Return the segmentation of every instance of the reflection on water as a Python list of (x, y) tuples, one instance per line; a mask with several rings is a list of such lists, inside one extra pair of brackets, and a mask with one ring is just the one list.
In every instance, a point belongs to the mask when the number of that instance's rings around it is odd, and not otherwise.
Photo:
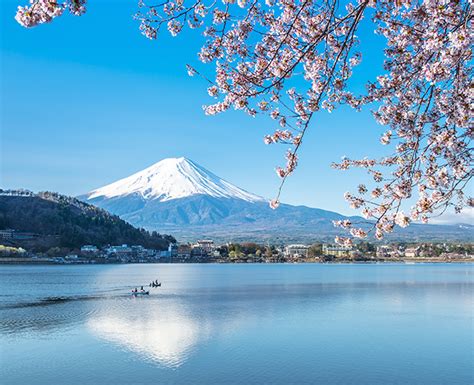
[(159, 306), (158, 301), (154, 301), (149, 298), (136, 298), (132, 301), (128, 301), (122, 306), (115, 306), (104, 311), (100, 311), (88, 319), (87, 324), (92, 331), (101, 338), (105, 339), (168, 367), (177, 367), (181, 365), (192, 351), (198, 340), (207, 336), (208, 332), (205, 324), (199, 323), (186, 313), (185, 309), (174, 303), (168, 303), (164, 306)]
[[(96, 311), (87, 317), (86, 325), (93, 334), (133, 354), (138, 354), (143, 358), (154, 362), (166, 367), (179, 367), (192, 352), (199, 340), (206, 337), (208, 333), (206, 321), (196, 319), (182, 298), (180, 272), (176, 273), (173, 283), (168, 280), (168, 284), (171, 288), (160, 288), (150, 289), (150, 295), (145, 297), (132, 297), (128, 294), (123, 298), (115, 298), (100, 304)], [(157, 278), (144, 269), (136, 271), (133, 275), (122, 276), (120, 268), (105, 270), (97, 278), (104, 287), (111, 287), (117, 284), (117, 277), (121, 277), (122, 282), (127, 281), (137, 284), (131, 286), (140, 286)]]
[[(62, 385), (115, 384), (122, 383), (145, 384), (151, 383), (212, 385), (319, 384), (468, 384), (474, 383), (471, 366), (473, 355), (473, 265), (392, 265), (274, 265), (256, 266), (182, 265), (129, 265), (125, 266), (34, 266), (0, 267), (0, 372), (6, 384), (54, 384), (60, 372)], [(130, 288), (143, 285), (157, 278), (164, 284), (160, 289), (151, 289), (150, 296), (135, 298), (130, 295)]]

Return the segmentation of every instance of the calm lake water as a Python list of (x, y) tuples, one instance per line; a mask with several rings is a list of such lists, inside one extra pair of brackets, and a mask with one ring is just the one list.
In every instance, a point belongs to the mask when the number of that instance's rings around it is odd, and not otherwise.
[[(347, 384), (474, 384), (474, 325), (474, 264), (377, 265), (311, 265), (113, 265), (89, 266), (0, 266), (0, 381), (1, 385), (176, 384), (184, 385)], [(164, 286), (152, 290), (149, 297), (133, 298), (128, 294), (132, 287), (146, 284), (158, 278)]]

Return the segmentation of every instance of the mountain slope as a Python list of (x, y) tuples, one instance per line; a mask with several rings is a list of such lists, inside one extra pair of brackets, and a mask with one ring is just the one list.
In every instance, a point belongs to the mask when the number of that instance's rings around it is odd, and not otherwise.
[(145, 226), (194, 226), (217, 225), (257, 225), (276, 228), (283, 226), (306, 225), (319, 225), (344, 218), (342, 215), (333, 212), (301, 206), (297, 207), (288, 205), (281, 205), (277, 211), (270, 208), (266, 202), (249, 203), (243, 200), (215, 198), (203, 195), (197, 195), (192, 197), (164, 202), (146, 202), (142, 209), (126, 213), (121, 216), (132, 222)]
[(20, 194), (9, 192), (8, 194), (0, 193), (0, 229), (13, 229), (24, 232), (30, 232), (44, 236), (49, 236), (47, 243), (54, 242), (47, 247), (57, 246), (75, 248), (87, 244), (102, 246), (109, 244), (137, 244), (156, 249), (166, 249), (170, 242), (174, 241), (174, 237), (151, 234), (142, 229), (137, 229), (117, 216), (110, 214), (104, 210), (70, 197), (48, 192), (35, 194), (31, 193), (25, 194)]

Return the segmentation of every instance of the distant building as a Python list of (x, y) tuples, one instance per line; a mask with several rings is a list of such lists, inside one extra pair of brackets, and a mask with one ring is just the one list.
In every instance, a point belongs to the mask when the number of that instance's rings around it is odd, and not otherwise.
[(213, 251), (215, 247), (214, 242), (213, 240), (198, 240), (195, 246), (195, 248), (200, 248), (204, 250), (205, 252), (209, 254)]
[(155, 257), (156, 253), (156, 251), (152, 249), (148, 249), (140, 245), (133, 245), (129, 248), (131, 248), (131, 255), (134, 259), (145, 260)]
[(333, 245), (323, 244), (322, 249), (323, 256), (324, 255), (326, 255), (338, 257), (345, 257), (350, 256), (353, 250), (352, 246), (338, 245)]
[(191, 255), (192, 247), (189, 245), (179, 245), (177, 248), (177, 257), (182, 260), (185, 260), (190, 259)]
[(284, 252), (285, 257), (293, 258), (297, 258), (302, 257), (306, 258), (308, 255), (309, 246), (300, 244), (292, 244), (294, 245), (289, 245), (285, 247)]
[(474, 255), (470, 255), (467, 253), (463, 254), (459, 253), (442, 253), (440, 256), (441, 258), (446, 259), (474, 259)]
[(200, 247), (193, 247), (191, 251), (191, 258), (195, 259), (199, 259), (206, 258), (208, 255), (208, 253), (204, 248)]
[(4, 230), (0, 230), (0, 239), (7, 240), (13, 239), (13, 235), (15, 231), (16, 230), (10, 229), (6, 229)]
[(214, 258), (220, 258), (221, 256), (221, 252), (219, 250), (215, 250), (209, 255), (212, 256)]
[(406, 248), (404, 253), (405, 257), (411, 258), (416, 257), (419, 255), (419, 249), (417, 248)]
[(377, 246), (376, 252), (376, 256), (379, 258), (398, 258), (402, 256), (401, 252), (396, 248), (390, 245), (384, 245), (380, 246)]
[(114, 254), (118, 256), (121, 255), (127, 254), (131, 254), (133, 249), (126, 244), (122, 244), (124, 245), (116, 246), (111, 246), (106, 249), (107, 254)]
[(96, 246), (92, 245), (85, 245), (81, 247), (81, 252), (88, 253), (96, 253), (98, 252), (98, 248)]

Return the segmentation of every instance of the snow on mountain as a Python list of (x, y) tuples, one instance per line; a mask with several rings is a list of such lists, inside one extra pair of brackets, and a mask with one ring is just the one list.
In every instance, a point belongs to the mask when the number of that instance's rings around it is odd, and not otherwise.
[(162, 202), (198, 195), (205, 195), (217, 198), (225, 198), (240, 199), (249, 202), (263, 202), (264, 198), (248, 192), (226, 181), (185, 157), (165, 159), (137, 173), (108, 185), (95, 190), (87, 194), (87, 200), (98, 198), (110, 199), (130, 195), (138, 195), (147, 200), (156, 200)]
[[(226, 241), (233, 240), (264, 240), (273, 239), (295, 241), (333, 240), (335, 235), (340, 235), (340, 230), (334, 227), (332, 221), (346, 218), (335, 212), (303, 206), (295, 206), (283, 204), (276, 210), (271, 209), (264, 198), (246, 191), (226, 181), (190, 160), (185, 158), (169, 158), (161, 161), (142, 171), (79, 197), (82, 200), (102, 208), (137, 226), (164, 233), (172, 234), (182, 240), (209, 237)], [(449, 225), (413, 225), (406, 229), (398, 230), (394, 236), (410, 239), (472, 239), (472, 230)]]

